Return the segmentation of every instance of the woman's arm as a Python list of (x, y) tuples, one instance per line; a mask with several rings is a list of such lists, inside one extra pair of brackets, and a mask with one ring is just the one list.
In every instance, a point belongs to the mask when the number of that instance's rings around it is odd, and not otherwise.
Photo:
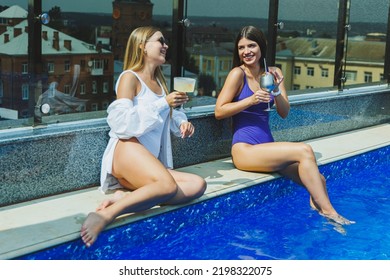
[(238, 67), (232, 69), (229, 74), (219, 95), (216, 102), (215, 111), (215, 115), (216, 119), (222, 119), (230, 117), (253, 105), (258, 103), (253, 96), (247, 98), (236, 102), (231, 102), (234, 98), (242, 88), (243, 84), (244, 74), (242, 70)]
[(111, 133), (113, 133), (119, 138), (124, 139), (128, 139), (132, 137), (138, 137), (158, 126), (163, 124), (164, 120), (161, 116), (162, 112), (170, 109), (166, 99), (162, 98), (153, 103), (134, 106), (133, 99), (139, 91), (141, 87), (140, 83), (136, 77), (130, 72), (123, 74), (120, 78), (117, 88), (117, 93), (118, 99), (111, 103), (107, 110), (108, 114), (107, 121), (111, 129)]
[(186, 114), (178, 110), (174, 109), (172, 111), (172, 115), (170, 129), (173, 134), (178, 137), (183, 137), (183, 133), (181, 129), (182, 124), (187, 123), (189, 123)]
[[(290, 106), (286, 89), (284, 83), (284, 78), (281, 83), (279, 85), (274, 91), (276, 91), (280, 90), (281, 94), (277, 96), (274, 98), (276, 106), (276, 109), (278, 113), (282, 118), (286, 118), (288, 115), (290, 110)], [(275, 67), (270, 67), (269, 70), (276, 78), (277, 82), (278, 81), (283, 78), (283, 74), (281, 70), (279, 68)]]

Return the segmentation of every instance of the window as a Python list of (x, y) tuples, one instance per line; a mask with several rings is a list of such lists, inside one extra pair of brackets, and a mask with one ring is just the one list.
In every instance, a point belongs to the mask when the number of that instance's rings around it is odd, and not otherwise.
[(28, 63), (22, 63), (22, 74), (27, 74), (28, 72)]
[(97, 83), (98, 82), (94, 81), (92, 83), (92, 92), (93, 94), (97, 94)]
[(373, 78), (372, 76), (372, 72), (364, 72), (364, 81), (365, 83), (369, 83), (372, 82)]
[(64, 68), (65, 72), (70, 72), (70, 61), (68, 60), (66, 60), (64, 64)]
[(69, 94), (70, 93), (70, 89), (72, 87), (68, 84), (67, 83), (64, 87), (64, 93)]
[(301, 73), (301, 67), (299, 66), (294, 66), (294, 74), (296, 75), (300, 75)]
[(349, 81), (356, 81), (357, 79), (357, 72), (355, 71), (346, 71), (345, 74), (346, 79), (347, 83)]
[(307, 70), (307, 75), (310, 76), (314, 76), (314, 68), (312, 67), (308, 67)]
[(321, 77), (328, 77), (329, 75), (329, 69), (325, 68), (322, 68), (321, 71)]
[(206, 67), (207, 71), (211, 71), (211, 61), (209, 60), (207, 60), (207, 69)]
[(91, 106), (91, 111), (98, 111), (98, 104), (96, 103), (92, 103)]
[(22, 100), (29, 100), (29, 84), (22, 84)]
[(103, 69), (104, 67), (104, 62), (103, 60), (95, 59), (93, 60), (93, 64), (92, 68), (95, 69)]
[(109, 83), (107, 82), (103, 82), (103, 93), (106, 93), (104, 94), (108, 93), (109, 89)]
[(54, 71), (54, 62), (48, 62), (47, 67), (48, 74), (49, 73), (53, 73)]
[(110, 103), (106, 101), (105, 101), (103, 102), (102, 103), (102, 109), (105, 110), (107, 109)]
[(86, 87), (85, 83), (81, 83), (80, 86), (80, 95), (84, 95), (87, 93), (85, 91)]

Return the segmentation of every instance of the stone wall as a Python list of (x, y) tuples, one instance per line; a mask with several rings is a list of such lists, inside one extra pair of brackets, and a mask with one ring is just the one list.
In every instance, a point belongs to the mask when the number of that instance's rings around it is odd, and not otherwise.
[[(43, 127), (0, 130), (0, 207), (28, 200), (99, 185), (101, 157), (108, 141), (108, 127), (104, 118), (91, 120), (49, 125)], [(387, 88), (374, 88), (365, 92), (356, 91), (344, 94), (336, 92), (290, 97), (291, 109), (289, 117), (284, 120), (277, 116), (275, 111), (271, 112), (271, 127), (276, 141), (302, 141), (319, 137), (389, 122), (390, 118), (390, 92)], [(214, 118), (212, 105), (201, 110), (192, 109), (187, 112), (188, 116), (196, 128), (196, 133), (192, 138), (188, 139), (173, 138), (173, 155), (176, 168), (218, 159), (230, 156), (231, 128), (230, 119), (219, 121)]]

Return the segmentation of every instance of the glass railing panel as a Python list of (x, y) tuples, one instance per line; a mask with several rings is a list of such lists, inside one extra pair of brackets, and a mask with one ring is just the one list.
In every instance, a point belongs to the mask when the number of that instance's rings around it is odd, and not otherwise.
[(360, 85), (374, 83), (383, 82), (384, 78), (384, 67), (386, 43), (387, 24), (388, 18), (389, 4), (389, 0), (364, 1), (350, 0), (349, 28), (347, 30), (346, 63), (344, 67), (346, 81), (344, 85), (349, 86)]
[(269, 0), (241, 1), (229, 1), (228, 5), (223, 1), (208, 1), (206, 5), (200, 5), (198, 0), (186, 0), (187, 6), (184, 12), (184, 17), (189, 19), (191, 23), (185, 30), (185, 57), (183, 66), (185, 71), (185, 76), (192, 76), (197, 78), (197, 88), (195, 92), (191, 94), (191, 100), (185, 107), (192, 107), (210, 105), (215, 104), (217, 96), (222, 88), (228, 74), (232, 67), (234, 43), (236, 37), (240, 29), (246, 25), (253, 25), (261, 29), (265, 32), (267, 31), (268, 4)]
[[(172, 45), (175, 41), (172, 32), (173, 0), (126, 0), (100, 1), (93, 7), (84, 8), (81, 2), (59, 1), (53, 6), (42, 0), (42, 12), (49, 12), (51, 19), (48, 24), (44, 24), (38, 37), (42, 45), (42, 57), (38, 73), (31, 74), (27, 50), (29, 29), (27, 22), (28, 3), (36, 1), (20, 0), (4, 0), (0, 6), (0, 129), (36, 124), (45, 124), (83, 119), (106, 117), (106, 107), (115, 99), (114, 86), (123, 66), (123, 56), (129, 33), (138, 26), (149, 25), (159, 26)], [(223, 1), (208, 1), (203, 5), (197, 0), (183, 0), (185, 7), (184, 15), (192, 22), (185, 30), (185, 54), (182, 62), (183, 75), (197, 78), (197, 85), (187, 106), (192, 107), (213, 104), (232, 66), (232, 53), (235, 36), (243, 25), (255, 25), (267, 33), (269, 0), (256, 0), (230, 1), (228, 5)], [(278, 21), (284, 23), (284, 29), (278, 30), (275, 64), (281, 68), (285, 75), (285, 82), (290, 94), (298, 94), (319, 89), (333, 88), (338, 10), (339, 0), (280, 1)], [(351, 0), (350, 21), (351, 29), (347, 33), (344, 73), (347, 86), (380, 82), (383, 78), (383, 68), (389, 4), (388, 0), (366, 1)], [(172, 47), (168, 52), (167, 61), (162, 67), (169, 86), (171, 85)], [(13, 7), (12, 13), (5, 11)]]
[(316, 0), (311, 1), (279, 1), (279, 8), (278, 21), (284, 24), (283, 29), (278, 29), (276, 52), (276, 65), (281, 68), (284, 74), (286, 87), (290, 94), (301, 94), (306, 92), (304, 90), (320, 88), (333, 88), (334, 72), (335, 51), (337, 32), (338, 8), (338, 0), (330, 0), (328, 1)]
[[(83, 5), (83, 3), (75, 1), (58, 1), (50, 7), (46, 1), (42, 1), (42, 12), (47, 12), (50, 16), (50, 23), (42, 24), (39, 34), (34, 35), (34, 44), (41, 43), (42, 54), (38, 69), (39, 73), (31, 73), (29, 62), (28, 48), (29, 26), (28, 17), (29, 3), (38, 1), (6, 1), (0, 8), (0, 129), (26, 125), (35, 125), (105, 117), (107, 107), (116, 98), (114, 89), (117, 78), (123, 69), (123, 59), (128, 37), (132, 30), (140, 26), (153, 25), (161, 28), (165, 36), (171, 39), (172, 7), (172, 0), (146, 1), (121, 0), (107, 1), (97, 1), (93, 7)], [(163, 67), (165, 72), (170, 75), (169, 53), (167, 62)]]

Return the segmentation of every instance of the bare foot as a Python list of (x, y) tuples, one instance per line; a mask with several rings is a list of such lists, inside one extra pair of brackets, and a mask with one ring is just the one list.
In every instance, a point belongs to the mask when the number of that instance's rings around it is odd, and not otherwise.
[(110, 221), (107, 221), (103, 216), (98, 214), (99, 213), (92, 212), (90, 213), (89, 213), (82, 226), (80, 235), (83, 241), (87, 247), (89, 247), (95, 242), (97, 238), (100, 233)]
[(100, 210), (104, 209), (113, 204), (119, 200), (125, 195), (125, 191), (121, 190), (117, 190), (112, 197), (103, 201), (96, 209), (96, 211), (100, 211)]
[(321, 215), (334, 222), (341, 225), (350, 225), (355, 223), (355, 221), (353, 221), (349, 220), (342, 216), (336, 213), (337, 214), (325, 214), (320, 212)]
[(337, 212), (330, 214), (323, 213), (323, 212), (320, 207), (316, 204), (312, 197), (310, 197), (310, 206), (315, 210), (319, 212), (319, 214), (325, 217), (329, 220), (340, 225), (348, 225), (353, 224), (356, 222), (347, 219), (344, 217), (338, 214)]

